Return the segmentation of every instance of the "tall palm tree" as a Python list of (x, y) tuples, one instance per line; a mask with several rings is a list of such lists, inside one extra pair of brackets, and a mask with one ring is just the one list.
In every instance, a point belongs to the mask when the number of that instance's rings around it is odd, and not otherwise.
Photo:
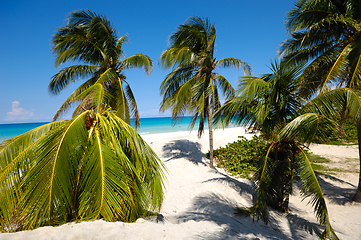
[[(304, 74), (305, 76), (302, 86), (304, 96), (311, 97), (318, 93), (322, 94), (331, 89), (338, 87), (348, 87), (356, 90), (360, 90), (361, 84), (361, 5), (359, 1), (351, 0), (301, 0), (296, 3), (295, 8), (289, 12), (286, 21), (286, 26), (288, 30), (292, 35), (281, 47), (281, 53), (290, 62), (296, 64), (301, 61), (310, 61), (309, 65)], [(361, 202), (361, 120), (360, 115), (356, 115), (360, 161), (360, 175), (358, 189), (353, 199), (358, 202)]]
[(108, 101), (103, 103), (112, 107), (116, 114), (128, 123), (130, 123), (130, 119), (134, 117), (136, 129), (139, 127), (139, 114), (135, 98), (129, 84), (123, 74), (123, 70), (135, 68), (144, 68), (146, 73), (150, 73), (153, 69), (153, 64), (151, 59), (147, 56), (143, 54), (136, 54), (123, 59), (124, 55), (122, 48), (123, 44), (127, 42), (129, 36), (125, 35), (119, 37), (115, 29), (105, 17), (88, 10), (86, 11), (76, 11), (71, 13), (68, 18), (68, 22), (66, 26), (58, 29), (52, 40), (52, 49), (56, 56), (55, 62), (57, 66), (67, 62), (79, 62), (84, 64), (78, 64), (63, 68), (52, 77), (48, 89), (51, 94), (58, 94), (67, 86), (71, 83), (81, 79), (87, 80), (75, 90), (67, 99), (54, 116), (54, 120), (58, 119), (61, 115), (71, 107), (77, 106), (73, 114), (73, 117), (86, 110), (95, 108), (89, 103), (92, 95), (87, 95), (80, 99), (78, 96), (91, 86), (97, 83), (101, 84), (108, 89), (112, 97)]
[(57, 121), (44, 125), (7, 141), (0, 148), (0, 232), (8, 232), (33, 229), (38, 227), (50, 225), (54, 226), (73, 221), (103, 219), (107, 221), (125, 221), (130, 222), (159, 210), (163, 199), (163, 164), (153, 151), (135, 130), (109, 109), (95, 112), (90, 110), (85, 111), (68, 121)]
[(170, 35), (170, 47), (161, 53), (160, 60), (161, 65), (166, 68), (173, 68), (161, 84), (160, 91), (163, 96), (160, 109), (162, 111), (172, 108), (172, 118), (176, 119), (187, 113), (192, 114), (191, 128), (193, 128), (198, 118), (199, 119), (198, 136), (200, 138), (203, 133), (206, 119), (208, 119), (210, 150), (210, 167), (213, 168), (213, 142), (212, 115), (221, 105), (219, 98), (219, 88), (227, 99), (234, 96), (234, 89), (225, 77), (213, 71), (217, 67), (243, 67), (244, 73), (250, 73), (250, 65), (236, 58), (228, 58), (217, 60), (214, 56), (216, 35), (216, 31), (214, 25), (210, 23), (208, 18), (203, 19), (197, 16), (194, 16), (187, 19), (185, 23), (179, 26), (175, 32)]
[(299, 96), (299, 84), (302, 80), (303, 65), (291, 66), (276, 62), (271, 65), (272, 74), (267, 74), (260, 77), (241, 77), (239, 80), (238, 93), (236, 97), (226, 102), (214, 115), (214, 123), (226, 125), (232, 122), (244, 126), (254, 126), (269, 143), (262, 158), (262, 163), (255, 177), (258, 188), (256, 204), (247, 211), (258, 219), (263, 219), (267, 224), (268, 220), (267, 206), (282, 212), (289, 212), (289, 196), (292, 191), (292, 185), (295, 181), (300, 182), (301, 193), (305, 196), (312, 196), (311, 204), (313, 205), (317, 218), (325, 228), (322, 238), (338, 239), (331, 226), (324, 197), (320, 186), (305, 152), (304, 145), (316, 137), (321, 139), (338, 129), (337, 124), (322, 114), (333, 109), (333, 103), (343, 102), (343, 92), (337, 93), (338, 98), (334, 96), (333, 101), (329, 100), (325, 101), (326, 95), (321, 99), (314, 99), (315, 102), (304, 105), (305, 101)]

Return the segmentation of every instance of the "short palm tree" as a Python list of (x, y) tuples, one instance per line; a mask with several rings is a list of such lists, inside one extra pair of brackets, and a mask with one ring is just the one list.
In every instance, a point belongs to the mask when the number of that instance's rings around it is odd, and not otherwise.
[(163, 184), (164, 166), (160, 160), (139, 134), (110, 109), (95, 111), (87, 110), (67, 121), (56, 121), (42, 126), (7, 141), (0, 148), (0, 232), (8, 232), (33, 229), (41, 226), (56, 225), (79, 220), (93, 220), (102, 218), (107, 221), (125, 221), (130, 222), (159, 210), (163, 199)]
[[(290, 62), (296, 64), (301, 61), (310, 61), (309, 65), (304, 74), (306, 79), (302, 84), (302, 89), (301, 94), (308, 97), (312, 97), (316, 93), (322, 94), (331, 89), (338, 87), (345, 87), (360, 90), (361, 84), (361, 9), (359, 1), (351, 0), (335, 1), (337, 0), (299, 0), (293, 10), (289, 12), (286, 21), (286, 26), (288, 30), (292, 35), (281, 47), (281, 53)], [(358, 132), (358, 140), (361, 164), (361, 120), (360, 115), (355, 115), (356, 119)], [(361, 167), (358, 189), (353, 199), (361, 203)]]
[(119, 38), (115, 29), (105, 17), (90, 11), (76, 11), (71, 13), (68, 19), (68, 24), (64, 27), (58, 29), (52, 40), (53, 45), (52, 49), (56, 56), (56, 66), (68, 62), (79, 62), (84, 63), (69, 66), (57, 72), (52, 78), (48, 88), (49, 92), (53, 94), (58, 94), (70, 83), (80, 79), (86, 79), (86, 81), (75, 90), (67, 99), (54, 116), (54, 120), (58, 119), (63, 113), (72, 107), (76, 106), (73, 117), (86, 110), (95, 108), (90, 104), (91, 95), (86, 95), (81, 98), (77, 97), (90, 87), (97, 83), (101, 84), (108, 89), (110, 93), (113, 97), (103, 104), (110, 106), (117, 113), (115, 114), (130, 124), (130, 119), (134, 117), (136, 129), (139, 127), (139, 114), (135, 98), (129, 84), (123, 74), (123, 70), (135, 68), (143, 68), (149, 74), (153, 69), (153, 64), (151, 59), (147, 56), (143, 54), (136, 54), (123, 59), (124, 53), (121, 46), (128, 40), (127, 34)]
[(234, 97), (234, 90), (230, 83), (221, 74), (213, 72), (216, 67), (242, 67), (246, 73), (250, 73), (250, 67), (247, 63), (235, 58), (228, 58), (217, 60), (214, 56), (216, 33), (214, 25), (209, 22), (207, 18), (203, 19), (196, 16), (188, 18), (185, 24), (180, 25), (174, 33), (170, 35), (170, 46), (160, 55), (160, 62), (163, 67), (168, 68), (173, 68), (161, 84), (160, 91), (163, 96), (160, 109), (162, 111), (171, 108), (173, 120), (183, 116), (189, 112), (192, 116), (191, 129), (199, 119), (198, 138), (203, 134), (205, 122), (208, 118), (210, 149), (210, 167), (213, 168), (213, 142), (212, 115), (221, 105), (219, 98), (220, 94), (219, 89), (227, 98)]
[[(319, 108), (315, 108), (315, 103), (303, 104), (305, 103), (298, 93), (299, 84), (302, 80), (301, 75), (305, 65), (289, 66), (275, 62), (271, 66), (272, 74), (267, 74), (260, 77), (240, 77), (237, 97), (226, 102), (214, 115), (214, 123), (227, 125), (231, 122), (245, 126), (252, 126), (260, 130), (261, 134), (269, 143), (264, 153), (259, 170), (254, 176), (258, 187), (257, 199), (255, 205), (247, 210), (258, 219), (262, 218), (267, 224), (268, 220), (267, 206), (282, 212), (288, 212), (289, 196), (292, 192), (292, 185), (295, 181), (300, 182), (301, 193), (305, 196), (313, 196), (311, 201), (320, 224), (326, 226), (322, 237), (337, 239), (329, 220), (328, 213), (324, 197), (320, 186), (305, 152), (304, 145), (316, 137), (321, 138), (328, 135), (338, 129), (337, 124), (320, 114), (334, 108), (331, 100), (324, 105), (318, 104)], [(319, 98), (315, 102), (323, 102)]]

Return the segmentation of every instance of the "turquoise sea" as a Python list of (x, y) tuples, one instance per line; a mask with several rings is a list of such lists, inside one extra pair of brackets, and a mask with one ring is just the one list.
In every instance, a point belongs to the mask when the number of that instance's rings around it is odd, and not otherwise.
[[(141, 118), (141, 123), (140, 127), (138, 131), (141, 135), (148, 134), (161, 133), (183, 131), (189, 131), (189, 125), (191, 121), (191, 117), (185, 117), (174, 125), (172, 123), (171, 117), (158, 117), (156, 118)], [(38, 123), (30, 123), (8, 124), (0, 124), (0, 143), (3, 141), (24, 133), (30, 130), (40, 126), (46, 124), (46, 122), (40, 122)], [(198, 126), (196, 123), (194, 130), (197, 130)], [(207, 126), (204, 127), (207, 129)]]

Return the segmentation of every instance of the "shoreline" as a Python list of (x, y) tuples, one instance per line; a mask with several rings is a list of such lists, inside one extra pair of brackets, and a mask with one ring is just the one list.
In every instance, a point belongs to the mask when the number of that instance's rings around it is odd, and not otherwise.
[[(156, 117), (152, 118), (142, 118), (143, 122), (140, 127), (137, 131), (141, 136), (167, 133), (190, 132), (197, 131), (197, 126), (196, 124), (192, 131), (188, 129), (189, 125), (190, 117), (184, 117), (177, 125), (172, 125), (171, 117)], [(0, 143), (7, 140), (25, 133), (37, 127), (38, 127), (51, 122), (32, 122), (30, 123), (18, 123), (0, 124)], [(233, 125), (227, 128), (236, 128), (238, 127)], [(222, 130), (222, 128), (214, 129), (215, 130)], [(206, 130), (208, 130), (208, 126), (205, 126)]]

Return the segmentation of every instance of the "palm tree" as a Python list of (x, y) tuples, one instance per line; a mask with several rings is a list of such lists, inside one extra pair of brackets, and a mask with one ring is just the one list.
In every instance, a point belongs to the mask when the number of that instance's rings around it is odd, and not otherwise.
[(271, 65), (272, 74), (266, 74), (261, 77), (243, 77), (239, 78), (238, 93), (236, 97), (226, 102), (214, 115), (214, 124), (221, 124), (225, 126), (232, 122), (244, 126), (254, 126), (269, 143), (261, 160), (261, 165), (255, 176), (256, 184), (258, 188), (256, 204), (246, 211), (258, 219), (263, 219), (267, 224), (268, 220), (267, 206), (282, 212), (289, 212), (289, 196), (292, 191), (292, 185), (294, 181), (300, 182), (301, 193), (305, 196), (312, 196), (311, 204), (321, 225), (325, 225), (325, 230), (321, 237), (326, 238), (338, 239), (331, 226), (325, 201), (321, 188), (309, 161), (305, 149), (305, 144), (316, 138), (322, 138), (327, 136), (338, 128), (336, 123), (330, 119), (325, 117), (324, 113), (333, 110), (333, 104), (344, 101), (344, 92), (335, 93), (332, 100), (325, 101), (326, 97), (332, 99), (332, 96), (326, 95), (319, 99), (315, 99), (314, 102), (304, 105), (304, 101), (300, 96), (298, 91), (299, 84), (302, 80), (303, 64), (292, 66), (276, 62)]
[(107, 221), (125, 221), (130, 222), (159, 210), (163, 199), (163, 177), (164, 166), (160, 160), (153, 151), (135, 130), (109, 109), (97, 111), (87, 110), (68, 121), (56, 121), (42, 126), (7, 141), (0, 148), (0, 232), (8, 232), (26, 230), (49, 225), (59, 225), (70, 221), (103, 219)]
[[(95, 70), (95, 66), (82, 65), (69, 67), (54, 76), (55, 89), (60, 84), (66, 84), (76, 76), (88, 74), (93, 76), (67, 99), (69, 104), (79, 102), (84, 109), (78, 111), (70, 121), (55, 121), (3, 142), (0, 147), (0, 232), (8, 232), (31, 229), (48, 225), (57, 225), (72, 221), (102, 219), (109, 221), (123, 221), (132, 222), (143, 216), (148, 216), (159, 210), (163, 200), (164, 190), (164, 165), (150, 147), (130, 125), (122, 119), (126, 114), (118, 106), (125, 98), (118, 101), (117, 97), (124, 95), (120, 71), (104, 62), (105, 70), (99, 69), (93, 72), (85, 69)], [(93, 55), (81, 54), (73, 54), (78, 48), (67, 48), (63, 53), (76, 59), (89, 58), (91, 63)], [(87, 25), (79, 21), (72, 31), (85, 30), (81, 28), (95, 28), (91, 20)], [(121, 70), (133, 61), (137, 62), (137, 57), (131, 57), (116, 64)], [(95, 40), (96, 36), (88, 41), (89, 46), (95, 46), (101, 42)], [(63, 44), (78, 44), (79, 42), (63, 41)], [(102, 25), (105, 21), (99, 21), (94, 25)], [(82, 39), (85, 52), (86, 41)], [(75, 38), (81, 38), (81, 35), (75, 34)], [(88, 29), (85, 37), (92, 32)], [(72, 38), (70, 33), (65, 38)], [(99, 34), (105, 33), (99, 30)], [(58, 56), (58, 60), (63, 56)]]
[[(302, 94), (307, 97), (311, 97), (317, 93), (322, 94), (333, 88), (340, 87), (345, 87), (360, 90), (361, 82), (361, 9), (360, 1), (350, 0), (345, 0), (341, 1), (333, 0), (324, 0), (320, 1), (312, 0), (301, 0), (296, 3), (296, 7), (288, 14), (286, 21), (286, 26), (288, 30), (292, 35), (288, 40), (283, 43), (280, 53), (291, 63), (296, 64), (301, 61), (310, 61), (309, 65), (305, 71), (305, 79), (302, 85)], [(354, 201), (361, 202), (361, 120), (360, 115), (356, 115), (360, 161), (360, 176), (357, 192), (353, 199)]]
[(216, 67), (243, 67), (244, 73), (250, 73), (250, 67), (247, 63), (235, 58), (228, 58), (217, 60), (214, 56), (216, 33), (214, 25), (210, 23), (208, 18), (203, 19), (197, 16), (193, 16), (186, 20), (185, 24), (180, 25), (175, 32), (170, 35), (170, 47), (161, 53), (160, 60), (161, 65), (166, 68), (173, 68), (162, 83), (160, 89), (161, 94), (163, 95), (160, 110), (172, 109), (172, 118), (175, 120), (189, 112), (192, 116), (191, 129), (199, 118), (198, 137), (202, 136), (206, 119), (208, 119), (210, 150), (210, 167), (213, 168), (213, 142), (212, 115), (221, 105), (219, 98), (219, 88), (227, 99), (234, 96), (234, 90), (230, 83), (221, 74), (213, 72)]
[(131, 118), (135, 118), (135, 127), (138, 128), (140, 124), (139, 115), (135, 98), (126, 78), (123, 74), (123, 70), (135, 68), (144, 68), (146, 73), (150, 73), (153, 69), (153, 64), (151, 59), (147, 56), (143, 54), (136, 54), (123, 59), (125, 54), (122, 49), (122, 45), (127, 42), (129, 36), (125, 35), (119, 37), (115, 29), (105, 17), (88, 10), (86, 11), (76, 11), (71, 13), (68, 18), (68, 24), (64, 27), (58, 29), (52, 40), (53, 45), (52, 49), (56, 56), (55, 64), (58, 66), (67, 62), (80, 62), (85, 64), (78, 64), (69, 66), (57, 72), (51, 79), (48, 89), (50, 93), (55, 94), (59, 93), (72, 82), (81, 79), (88, 79), (74, 91), (63, 104), (55, 115), (53, 120), (56, 120), (71, 107), (77, 106), (73, 114), (73, 118), (86, 110), (95, 109), (90, 103), (92, 95), (86, 95), (81, 98), (77, 97), (94, 84), (100, 83), (109, 90), (112, 97), (109, 101), (102, 103), (112, 107), (113, 111), (116, 111), (116, 115), (129, 123)]

